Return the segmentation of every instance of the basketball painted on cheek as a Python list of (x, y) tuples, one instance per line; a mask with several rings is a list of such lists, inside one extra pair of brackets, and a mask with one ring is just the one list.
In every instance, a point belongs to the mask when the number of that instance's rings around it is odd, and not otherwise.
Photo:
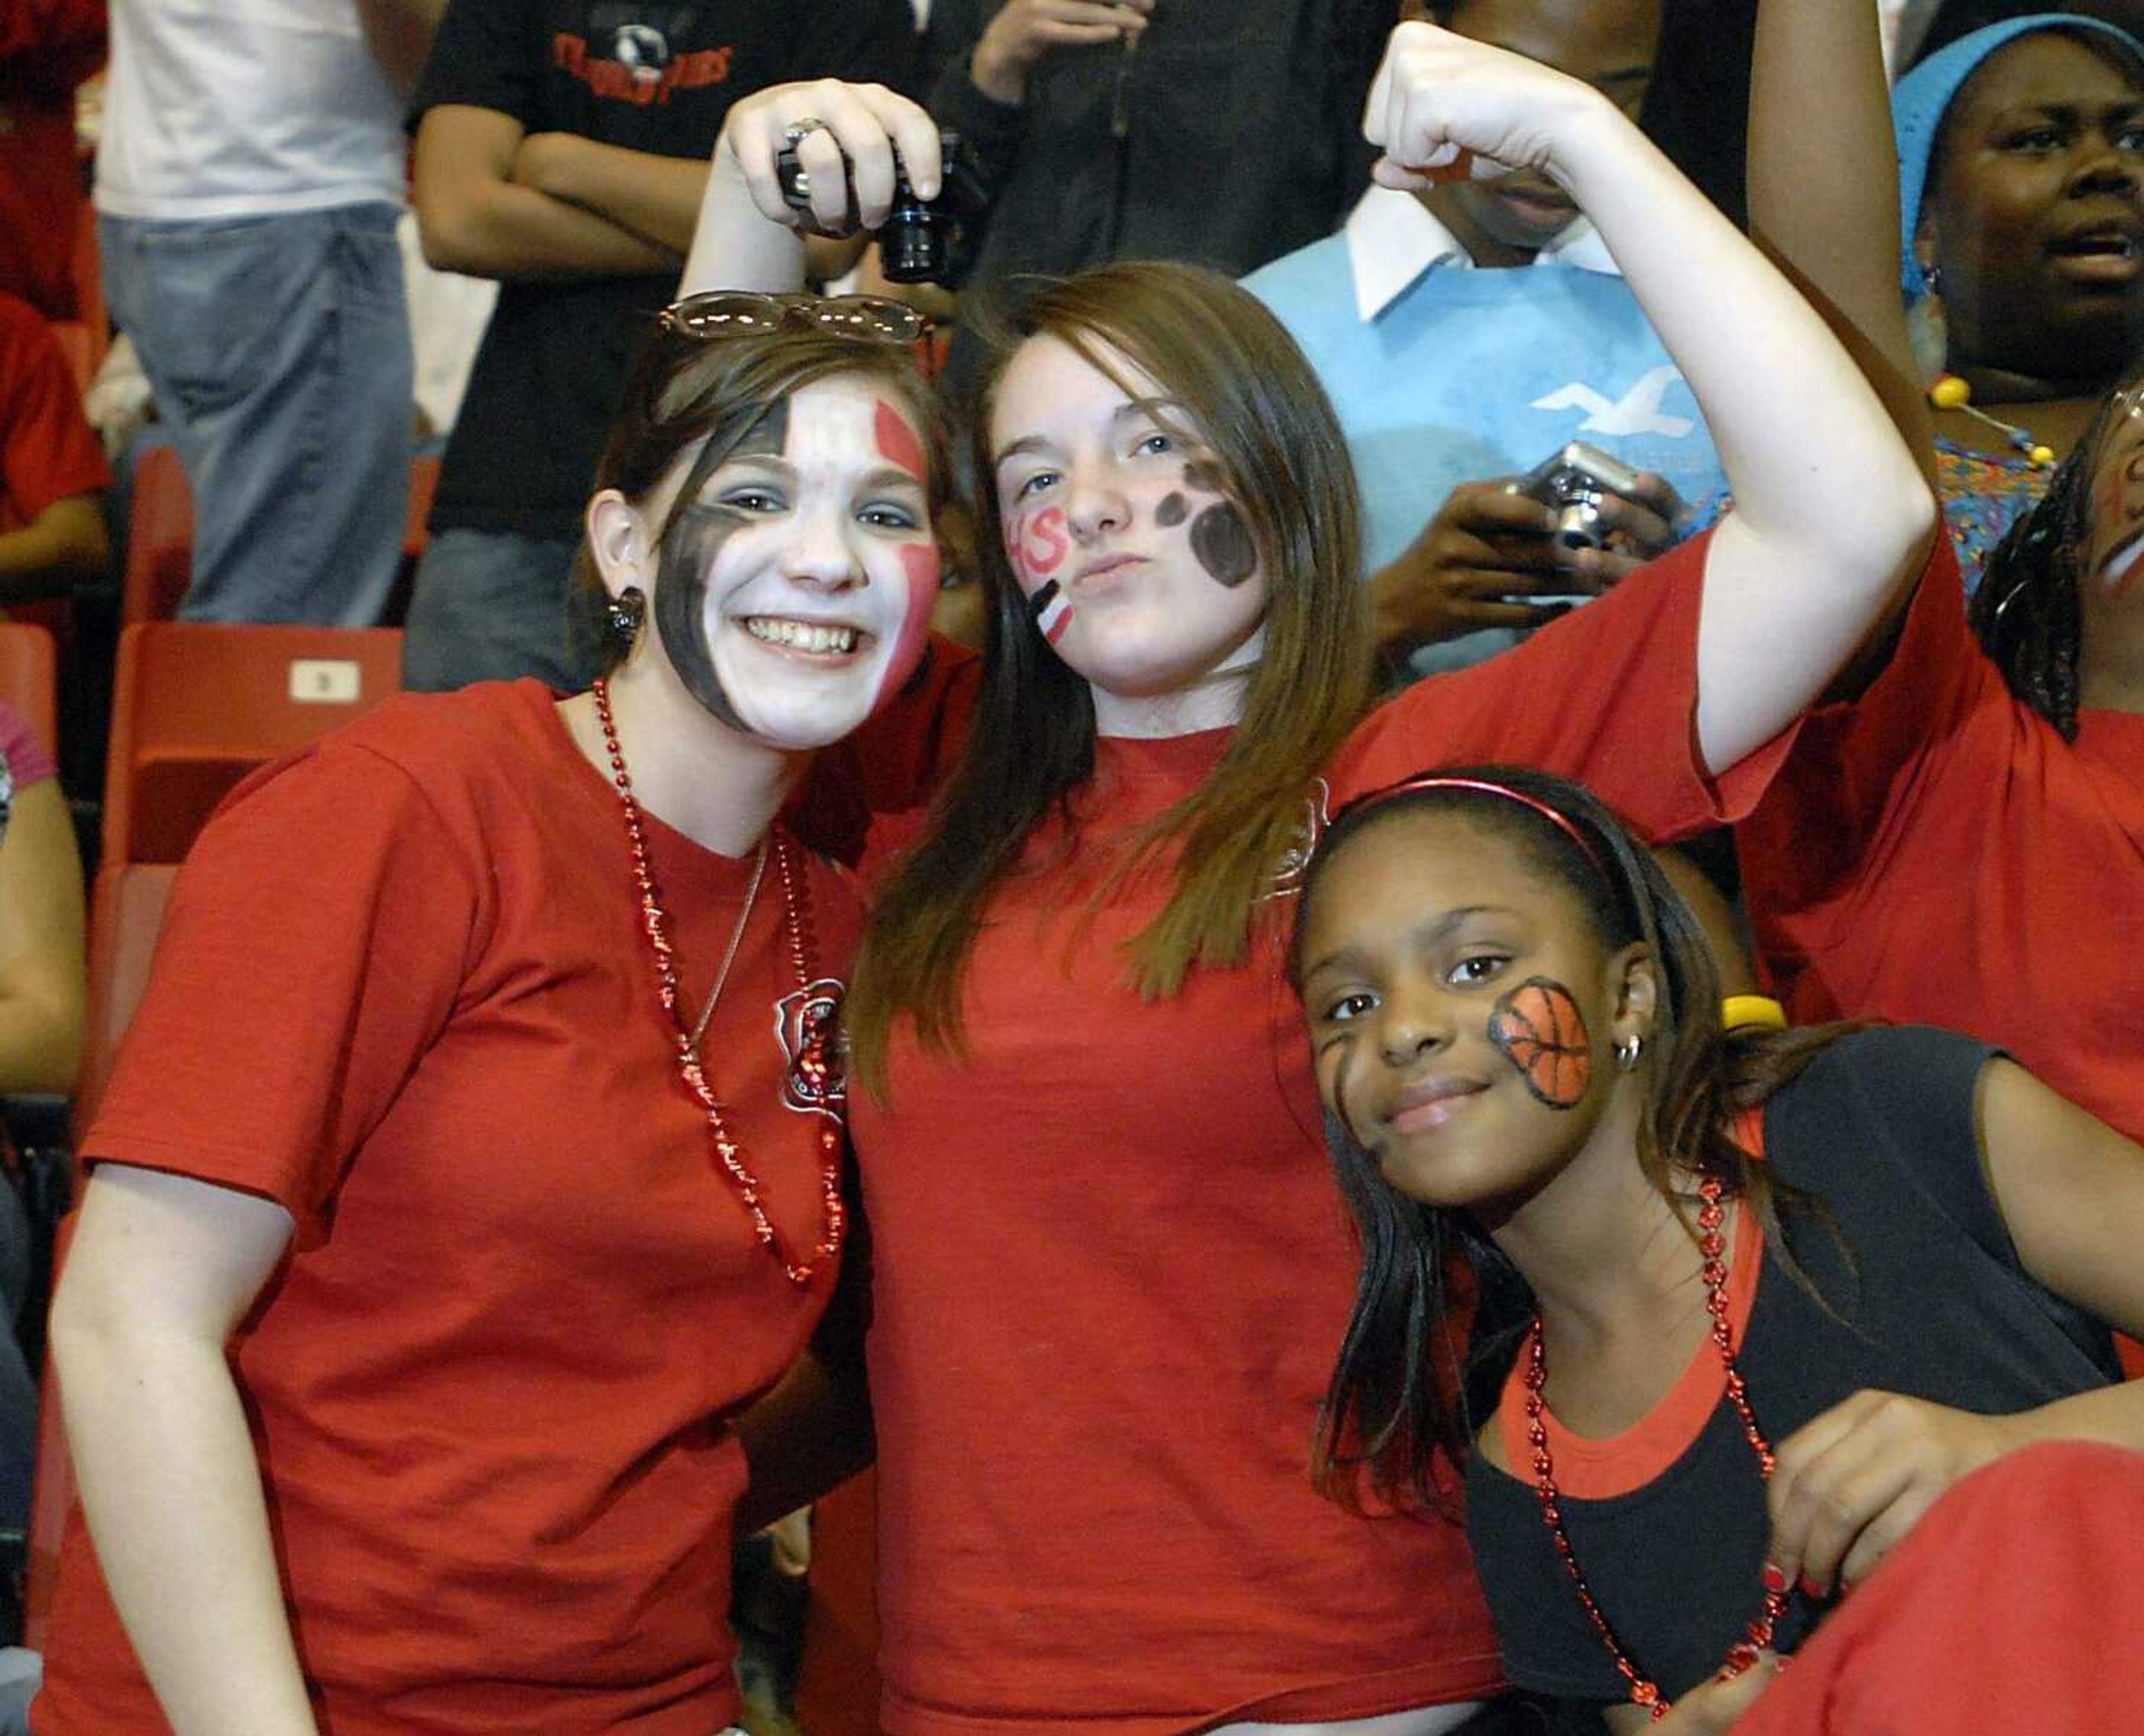
[(1487, 1028), (1491, 1040), (1511, 1063), (1535, 1099), (1552, 1109), (1569, 1110), (1584, 1101), (1591, 1079), (1591, 1037), (1576, 1000), (1566, 986), (1547, 977), (1531, 977), (1497, 1000)]

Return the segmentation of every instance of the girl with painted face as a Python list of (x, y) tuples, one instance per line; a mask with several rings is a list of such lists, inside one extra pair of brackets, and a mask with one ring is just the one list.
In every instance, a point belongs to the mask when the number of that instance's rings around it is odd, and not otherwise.
[[(1932, 1029), (1836, 1026), (1787, 1033), (1722, 1032), (1712, 966), (1687, 909), (1602, 802), (1563, 781), (1506, 766), (1424, 772), (1357, 800), (1327, 831), (1306, 874), (1293, 958), (1339, 1182), (1363, 1247), (1354, 1309), (1319, 1422), (1318, 1474), (1336, 1499), (1450, 1510), (1447, 1463), (1464, 1460), (1466, 1521), (1514, 1682), (1606, 1707), (1611, 1729), (1640, 1729), (1672, 1699), (1662, 1733), (1722, 1730), (1751, 1733), (2119, 1729), (2131, 1722), (2144, 1654), (2127, 1548), (2144, 1511), (2144, 1387), (2121, 1385), (2105, 1322), (2144, 1328), (2144, 1150), (2067, 1103), (1993, 1047)], [(1794, 1667), (1770, 1683), (1769, 1654), (1792, 1651)]]
[[(2009, 19), (1968, 33), (1906, 72), (1887, 97), (1876, 22), (1847, 0), (1820, 0), (1811, 7), (1764, 7), (1754, 60), (1749, 163), (1751, 223), (1862, 335), (1861, 353), (1883, 369), (1886, 395), (1914, 417), (1919, 439), (1933, 434), (1934, 474), (1970, 591), (2007, 530), (2032, 508), (2108, 391), (2144, 346), (2144, 44), (2104, 21), (2060, 12)], [(1884, 169), (1895, 141), (1897, 199)]]
[[(1423, 683), (1364, 719), (1369, 655), (1345, 444), (1314, 376), (1268, 314), (1231, 284), (1183, 265), (1117, 265), (1040, 290), (1016, 315), (970, 427), (990, 637), (972, 706), (889, 718), (926, 765), (965, 733), (965, 750), (930, 810), (880, 825), (871, 851), (913, 843), (881, 885), (849, 1023), (864, 1078), (852, 1109), (876, 1258), (870, 1373), (878, 1449), (884, 1728), (899, 1736), (1289, 1729), (1417, 1736), (1458, 1727), (1500, 1684), (1493, 1638), (1456, 1527), (1364, 1520), (1315, 1498), (1304, 1456), (1354, 1260), (1322, 1175), (1314, 1088), (1281, 980), (1281, 920), (1332, 801), (1452, 749), (1535, 761), (1602, 781), (1662, 836), (1739, 812), (1769, 767), (1762, 749), (1819, 689), (1930, 545), (1933, 508), (1873, 398), (1810, 312), (1599, 92), (1531, 62), (1413, 23), (1394, 36), (1369, 117), (1395, 184), (1490, 160), (1552, 176), (1596, 221), (1704, 402), (1744, 505), (1726, 525), (1492, 666)], [(773, 289), (800, 265), (772, 166), (787, 136), (837, 218), (846, 156), (867, 221), (891, 185), (890, 138), (913, 172), (936, 148), (928, 120), (883, 92), (819, 84), (741, 102), (714, 166), (695, 255)], [(1809, 513), (1809, 490), (1853, 479), (1870, 511)]]
[[(1774, 991), (1807, 1023), (1846, 1016), (1942, 1022), (2002, 1045), (2059, 1090), (2133, 1138), (2144, 1138), (2144, 1034), (2135, 970), (2144, 934), (2144, 590), (2136, 563), (2144, 519), (2144, 393), (2133, 376), (2110, 396), (2057, 473), (2047, 496), (1996, 551), (1968, 608), (1953, 587), (1923, 585), (1898, 613), (1887, 654), (1864, 660), (1814, 719), (1739, 838), (1744, 897)], [(1877, 77), (1874, 25), (1856, 0), (1795, 0), (1759, 14), (1759, 76), (1819, 54), (1819, 39), (1861, 44), (1847, 62)], [(2057, 30), (2019, 35), (2016, 51), (2039, 43), (2085, 53)], [(1888, 394), (1909, 436), (1920, 413), (1911, 393)], [(1879, 379), (1903, 378), (1874, 342), (1864, 347)]]
[(93, 1167), (52, 1328), (83, 1506), (69, 1521), (36, 1722), (40, 1732), (643, 1732), (708, 1736), (737, 1714), (725, 1618), (732, 1524), (745, 1482), (740, 1416), (797, 1359), (826, 1307), (845, 1240), (843, 1068), (831, 1032), (861, 914), (849, 880), (796, 841), (776, 816), (810, 753), (852, 730), (905, 679), (936, 588), (932, 511), (943, 468), (901, 307), (714, 294), (672, 308), (638, 361), (588, 512), (584, 569), (609, 633), (609, 673), (571, 698), (528, 681), (404, 699), (252, 778), (212, 821), (177, 880), (151, 983), (83, 1153)]

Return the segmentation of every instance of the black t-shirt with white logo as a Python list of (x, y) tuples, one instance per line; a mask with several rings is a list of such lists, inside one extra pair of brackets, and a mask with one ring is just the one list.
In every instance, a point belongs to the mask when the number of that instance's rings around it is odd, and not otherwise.
[[(562, 131), (631, 150), (680, 158), (707, 158), (733, 101), (776, 83), (821, 76), (892, 82), (905, 70), (913, 19), (905, 0), (450, 0), (412, 105), (412, 126), (431, 107), (454, 103), (495, 110), (519, 122), (527, 134)], [(565, 538), (577, 534), (593, 469), (634, 347), (648, 317), (675, 296), (677, 273), (504, 284), (447, 450), (430, 525)]]

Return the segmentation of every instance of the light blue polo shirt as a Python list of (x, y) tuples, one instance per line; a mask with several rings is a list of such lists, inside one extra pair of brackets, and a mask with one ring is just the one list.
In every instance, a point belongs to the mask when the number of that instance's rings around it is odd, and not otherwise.
[[(1566, 237), (1529, 268), (1477, 269), (1412, 195), (1373, 187), (1339, 233), (1266, 265), (1243, 280), (1300, 343), (1332, 397), (1349, 444), (1363, 498), (1367, 569), (1373, 572), (1397, 557), (1422, 530), (1457, 484), (1525, 472), (1574, 439), (1592, 444), (1634, 467), (1661, 474), (1702, 519), (1727, 486), (1695, 398), (1599, 241), (1588, 229)], [(1429, 648), (1417, 667), (1463, 667), (1516, 640), (1499, 631)]]

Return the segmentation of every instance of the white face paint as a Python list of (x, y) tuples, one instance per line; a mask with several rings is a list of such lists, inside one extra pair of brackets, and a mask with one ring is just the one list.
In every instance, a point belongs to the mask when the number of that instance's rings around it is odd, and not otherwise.
[(682, 682), (714, 717), (743, 732), (785, 749), (818, 748), (847, 736), (907, 678), (920, 655), (938, 583), (939, 553), (929, 523), (923, 449), (911, 419), (889, 388), (858, 377), (836, 377), (806, 384), (774, 407), (679, 507), (663, 539), (653, 608), (662, 646)]
[(1026, 341), (1008, 367), (995, 397), (991, 429), (998, 503), (1011, 568), (1043, 632), (1064, 662), (1104, 694), (1134, 701), (1171, 694), (1197, 684), (1217, 671), (1254, 662), (1262, 646), (1269, 583), (1239, 505), (1228, 497), (1214, 458), (1186, 413), (1157, 382), (1106, 344), (1094, 346), (1130, 391), (1058, 340), (1040, 336)]

